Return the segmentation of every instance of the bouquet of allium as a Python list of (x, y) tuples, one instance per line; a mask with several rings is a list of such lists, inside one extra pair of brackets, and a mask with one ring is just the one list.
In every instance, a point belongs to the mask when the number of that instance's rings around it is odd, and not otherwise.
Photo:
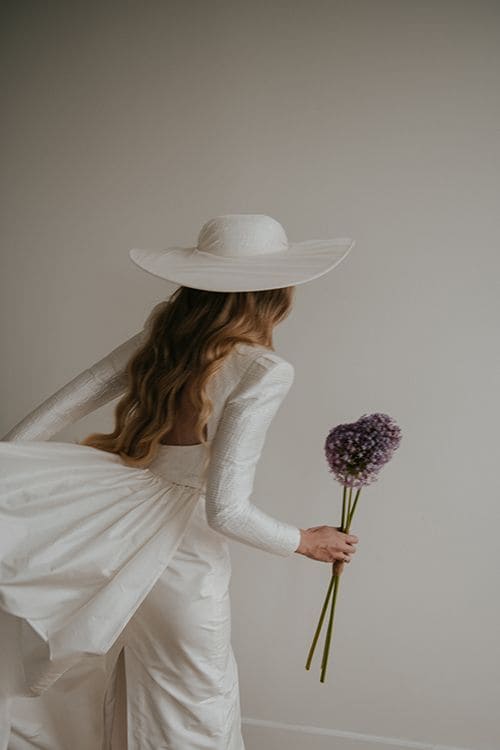
[[(376, 413), (369, 415), (364, 415), (352, 424), (341, 424), (330, 430), (325, 441), (324, 450), (331, 473), (343, 486), (342, 513), (340, 531), (349, 533), (352, 520), (362, 487), (376, 481), (378, 473), (384, 464), (388, 462), (401, 441), (401, 430), (391, 417), (385, 414)], [(337, 561), (332, 564), (332, 575), (308, 657), (305, 669), (309, 670), (314, 652), (331, 596), (331, 607), (322, 660), (320, 681), (324, 683), (332, 637), (334, 613), (340, 578), (345, 562)], [(358, 489), (352, 503), (352, 488)]]

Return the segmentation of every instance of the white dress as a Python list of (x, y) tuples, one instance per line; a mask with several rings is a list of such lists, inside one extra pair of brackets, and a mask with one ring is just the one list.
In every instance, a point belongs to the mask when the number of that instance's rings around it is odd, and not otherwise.
[(269, 425), (293, 381), (293, 365), (265, 347), (240, 344), (229, 355), (208, 386), (214, 408), (207, 427), (209, 446), (164, 446), (146, 470), (126, 466), (117, 455), (79, 444), (47, 441), (58, 430), (120, 394), (125, 386), (124, 365), (142, 339), (142, 331), (63, 387), (0, 440), (0, 641), (2, 665), (0, 676), (0, 750), (243, 750), (237, 667), (232, 648), (229, 588), (231, 565), (226, 536), (277, 555), (291, 555), (300, 543), (300, 529), (265, 513), (250, 501), (255, 471)]

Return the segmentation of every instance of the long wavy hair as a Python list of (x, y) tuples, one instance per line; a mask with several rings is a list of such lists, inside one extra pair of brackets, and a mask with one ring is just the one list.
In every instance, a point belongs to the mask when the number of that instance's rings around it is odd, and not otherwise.
[(128, 466), (146, 468), (157, 454), (160, 441), (174, 427), (182, 396), (192, 405), (197, 415), (195, 430), (200, 443), (206, 444), (205, 430), (213, 405), (207, 394), (207, 384), (232, 349), (241, 342), (266, 346), (273, 350), (273, 327), (288, 315), (292, 307), (294, 286), (258, 291), (223, 292), (210, 291), (181, 286), (167, 299), (159, 304), (148, 320), (148, 336), (126, 364), (127, 388), (114, 409), (115, 427), (111, 433), (92, 433), (78, 443), (118, 454)]

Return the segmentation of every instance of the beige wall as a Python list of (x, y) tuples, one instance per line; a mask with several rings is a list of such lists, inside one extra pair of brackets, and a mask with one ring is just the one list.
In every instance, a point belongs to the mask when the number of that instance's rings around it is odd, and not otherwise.
[[(499, 384), (498, 325), (500, 10), (495, 2), (228, 2), (21, 2), (3, 4), (7, 103), (3, 117), (2, 364), (2, 434), (51, 392), (140, 328), (151, 306), (174, 288), (136, 268), (127, 257), (129, 247), (193, 242), (202, 223), (218, 213), (268, 213), (283, 223), (291, 239), (350, 235), (358, 242), (348, 259), (331, 274), (298, 288), (295, 310), (276, 332), (275, 348), (296, 365), (295, 383), (270, 430), (255, 485), (254, 501), (275, 515), (301, 526), (338, 523), (340, 489), (329, 476), (321, 449), (329, 427), (377, 410), (394, 415), (403, 429), (402, 446), (377, 483), (363, 491), (353, 529), (360, 537), (359, 550), (342, 579), (333, 652), (326, 684), (320, 684), (318, 656), (310, 673), (303, 667), (331, 568), (298, 555), (283, 559), (232, 542), (233, 643), (238, 659), (247, 750), (314, 749), (427, 748), (437, 745), (493, 750), (500, 736), (498, 541), (500, 530), (498, 466)], [(110, 425), (112, 404), (58, 435), (64, 441)]]

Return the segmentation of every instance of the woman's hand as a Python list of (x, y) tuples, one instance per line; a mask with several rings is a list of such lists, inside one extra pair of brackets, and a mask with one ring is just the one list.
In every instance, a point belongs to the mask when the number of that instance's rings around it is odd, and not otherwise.
[(301, 535), (301, 540), (296, 552), (312, 559), (325, 562), (338, 563), (335, 568), (336, 572), (342, 572), (344, 562), (350, 562), (351, 555), (356, 552), (355, 544), (359, 541), (357, 536), (352, 534), (341, 531), (339, 527), (334, 527), (326, 525), (315, 526), (305, 529), (300, 529)]

